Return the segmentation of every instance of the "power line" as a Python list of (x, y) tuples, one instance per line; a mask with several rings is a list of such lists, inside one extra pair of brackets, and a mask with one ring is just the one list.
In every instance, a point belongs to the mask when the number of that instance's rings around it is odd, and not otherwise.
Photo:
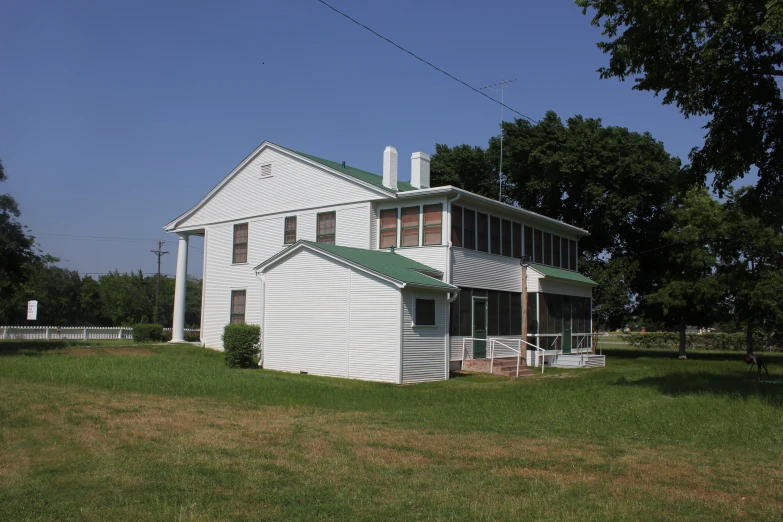
[[(91, 241), (127, 242), (139, 242), (160, 241), (156, 238), (123, 237), (101, 236), (95, 236), (48, 233), (40, 233), (32, 232), (33, 236), (38, 237), (50, 237), (70, 240)], [(173, 244), (177, 244), (177, 241), (163, 240), (164, 243)], [(193, 248), (199, 250), (203, 250), (203, 248), (193, 245), (189, 245), (189, 248)]]
[(512, 108), (505, 105), (503, 101), (499, 101), (467, 83), (457, 78), (451, 74), (396, 43), (388, 38), (378, 33), (372, 29), (332, 6), (323, 0), (316, 0), (330, 9), (382, 39), (427, 65), (481, 95), (511, 111), (534, 123), (538, 123), (536, 120)]

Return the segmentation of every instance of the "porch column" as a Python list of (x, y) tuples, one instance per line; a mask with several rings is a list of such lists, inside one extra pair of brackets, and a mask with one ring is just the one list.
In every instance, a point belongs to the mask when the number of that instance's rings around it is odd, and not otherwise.
[(187, 270), (188, 245), (189, 235), (186, 233), (178, 233), (179, 238), (178, 245), (178, 251), (176, 275), (172, 331), (172, 337), (171, 342), (175, 343), (180, 342), (184, 342), (184, 330), (185, 314), (186, 292)]

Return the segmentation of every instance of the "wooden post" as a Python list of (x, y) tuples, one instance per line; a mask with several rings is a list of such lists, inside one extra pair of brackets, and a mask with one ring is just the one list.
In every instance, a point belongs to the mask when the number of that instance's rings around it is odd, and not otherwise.
[[(522, 318), (521, 340), (527, 342), (528, 318), (527, 319), (528, 302), (527, 279), (527, 269), (529, 265), (529, 257), (523, 256), (521, 260), (520, 258), (521, 274)], [(527, 350), (528, 346), (527, 344), (521, 343), (520, 345), (521, 349)]]

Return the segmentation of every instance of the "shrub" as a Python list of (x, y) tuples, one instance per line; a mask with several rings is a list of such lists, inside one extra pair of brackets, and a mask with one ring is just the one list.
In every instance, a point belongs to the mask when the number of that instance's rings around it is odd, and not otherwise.
[(259, 354), (260, 338), (260, 325), (238, 324), (230, 324), (225, 327), (223, 336), (222, 337), (226, 364), (230, 367), (239, 368), (248, 368), (253, 367)]
[[(716, 333), (694, 334), (688, 333), (686, 337), (686, 349), (730, 351), (746, 351), (746, 337), (744, 333)], [(638, 348), (653, 349), (677, 348), (679, 344), (679, 333), (673, 332), (662, 332), (660, 333), (647, 333), (630, 335), (626, 338), (631, 345)], [(755, 333), (754, 340), (757, 349), (775, 350), (775, 346), (771, 344), (768, 338)]]
[(133, 324), (133, 339), (137, 342), (160, 342), (164, 340), (163, 326), (159, 324), (142, 324)]

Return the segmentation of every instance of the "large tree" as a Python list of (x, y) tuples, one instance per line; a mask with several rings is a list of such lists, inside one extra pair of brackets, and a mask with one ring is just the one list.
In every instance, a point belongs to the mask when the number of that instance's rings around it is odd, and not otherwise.
[[(592, 234), (579, 240), (583, 254), (579, 269), (598, 282), (601, 288), (596, 294), (594, 304), (595, 321), (603, 326), (620, 327), (642, 294), (651, 289), (660, 268), (653, 256), (643, 254), (661, 247), (662, 234), (672, 226), (671, 209), (677, 193), (692, 183), (689, 172), (681, 168), (679, 160), (666, 152), (662, 144), (647, 134), (636, 133), (620, 127), (603, 126), (601, 120), (575, 116), (564, 122), (553, 112), (549, 112), (536, 125), (520, 119), (504, 124), (504, 201), (586, 229)], [(490, 139), (487, 150), (465, 145), (451, 148), (439, 144), (433, 159), (433, 186), (450, 184), (466, 188), (474, 186), (484, 190), (483, 195), (497, 200), (497, 170), (500, 154), (500, 137)]]
[(775, 0), (698, 0), (677, 2), (668, 0), (575, 0), (585, 13), (593, 12), (592, 24), (602, 27), (606, 41), (598, 42), (598, 47), (610, 56), (608, 65), (599, 69), (601, 78), (634, 79), (634, 89), (663, 95), (663, 104), (675, 104), (685, 116), (708, 116), (704, 146), (692, 150), (690, 157), (694, 171), (706, 181), (708, 174), (714, 174), (714, 186), (721, 194), (738, 178), (757, 168), (759, 180), (754, 190), (754, 198), (774, 207), (778, 218), (783, 212), (783, 105), (779, 80), (783, 75), (783, 2)]
[[(14, 298), (21, 285), (29, 278), (29, 267), (40, 261), (40, 257), (35, 246), (35, 240), (18, 220), (20, 213), (18, 205), (14, 198), (8, 194), (0, 194), (0, 322), (8, 324), (16, 314), (24, 312), (13, 308), (16, 302)], [(7, 178), (0, 159), (0, 183), (4, 182)]]
[(686, 327), (690, 325), (707, 326), (713, 324), (717, 316), (717, 305), (721, 292), (718, 277), (714, 274), (717, 263), (712, 247), (721, 230), (724, 218), (720, 203), (710, 197), (705, 188), (693, 188), (683, 197), (674, 213), (674, 226), (662, 235), (668, 244), (653, 256), (658, 264), (663, 268), (661, 276), (653, 292), (648, 295), (645, 304), (646, 311), (653, 317), (657, 316), (680, 332), (679, 353), (681, 358), (686, 358)]
[(768, 225), (756, 215), (756, 208), (747, 187), (736, 191), (730, 188), (727, 200), (723, 206), (725, 215), (721, 229), (714, 242), (714, 249), (720, 261), (718, 269), (724, 293), (723, 304), (727, 318), (746, 332), (746, 350), (750, 355), (754, 350), (754, 332), (758, 329), (767, 332), (773, 332), (781, 327), (774, 310), (783, 310), (783, 293), (770, 294), (767, 288), (777, 288), (783, 278), (783, 235), (780, 228)]

